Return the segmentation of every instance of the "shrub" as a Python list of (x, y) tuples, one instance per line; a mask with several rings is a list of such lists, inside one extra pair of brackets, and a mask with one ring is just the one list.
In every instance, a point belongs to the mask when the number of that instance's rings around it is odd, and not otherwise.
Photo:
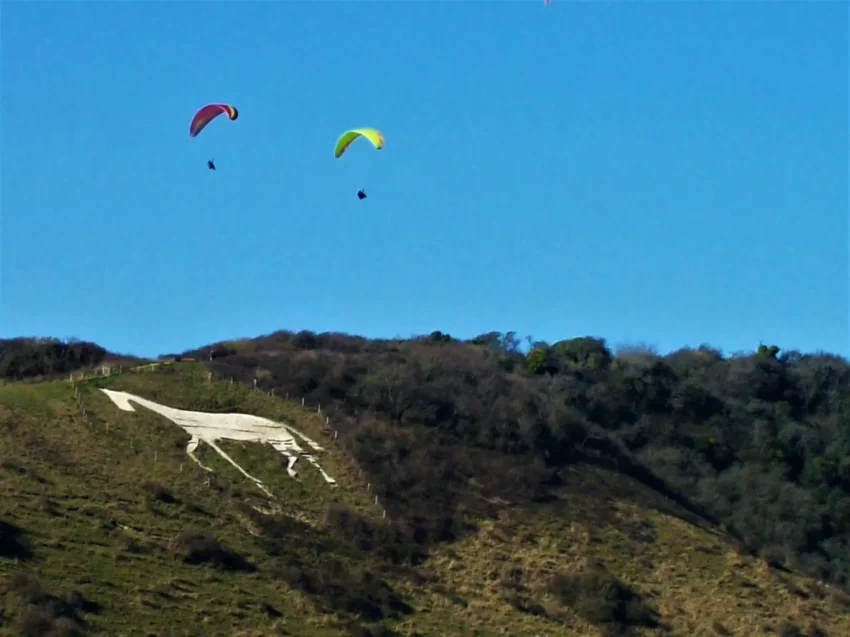
[(11, 522), (0, 520), (0, 558), (6, 558), (26, 560), (31, 559), (33, 554), (24, 542), (22, 529)]
[(562, 603), (571, 607), (575, 612), (588, 621), (595, 624), (617, 624), (623, 628), (633, 626), (646, 626), (653, 627), (657, 625), (657, 615), (638, 595), (601, 565), (594, 565), (583, 572), (573, 573), (557, 573), (550, 582), (550, 590)]
[(209, 564), (229, 570), (250, 571), (256, 570), (254, 566), (248, 562), (245, 558), (222, 545), (218, 540), (202, 533), (190, 532), (184, 532), (177, 540), (175, 544), (175, 552), (185, 562), (191, 564)]
[(15, 619), (18, 633), (21, 637), (82, 637), (85, 633), (85, 624), (78, 614), (79, 610), (96, 613), (98, 606), (87, 601), (83, 595), (77, 591), (58, 597), (47, 593), (37, 578), (25, 572), (15, 572), (9, 579), (8, 590), (18, 598), (20, 605), (18, 613)]

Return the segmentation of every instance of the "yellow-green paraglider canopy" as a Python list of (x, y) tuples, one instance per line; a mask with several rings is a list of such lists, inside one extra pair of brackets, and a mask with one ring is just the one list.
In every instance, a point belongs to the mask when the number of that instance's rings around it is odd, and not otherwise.
[(364, 137), (370, 141), (377, 150), (383, 149), (384, 141), (382, 134), (378, 130), (371, 128), (358, 128), (349, 130), (343, 133), (338, 139), (335, 146), (334, 153), (335, 158), (339, 158), (353, 141), (360, 136)]

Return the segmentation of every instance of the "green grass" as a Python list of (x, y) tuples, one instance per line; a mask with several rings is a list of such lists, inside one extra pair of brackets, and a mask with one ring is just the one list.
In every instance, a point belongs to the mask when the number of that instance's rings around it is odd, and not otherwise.
[[(718, 635), (717, 624), (737, 635), (759, 635), (790, 621), (805, 629), (814, 620), (830, 636), (850, 635), (850, 603), (825, 586), (815, 595), (815, 583), (799, 575), (772, 571), (759, 559), (735, 553), (718, 530), (694, 523), (662, 498), (624, 478), (598, 469), (576, 467), (550, 503), (498, 508), (493, 519), (477, 520), (477, 530), (450, 544), (433, 547), (430, 558), (419, 566), (393, 564), (376, 550), (358, 544), (357, 524), (326, 518), (328, 507), (343, 506), (366, 517), (367, 532), (378, 533), (387, 526), (355, 462), (327, 431), (322, 414), (253, 389), (210, 380), (203, 363), (180, 363), (78, 383), (88, 420), (82, 417), (69, 381), (0, 386), (0, 523), (0, 612), (0, 635), (71, 635), (75, 620), (55, 618), (75, 613), (85, 635), (286, 635), (325, 636), (357, 634), (360, 625), (383, 626), (403, 635), (602, 635), (611, 628), (582, 616), (582, 607), (608, 612), (591, 586), (567, 605), (550, 587), (555, 574), (583, 574), (601, 559), (610, 579), (640, 595), (658, 615), (662, 626), (640, 628), (638, 635)], [(135, 404), (135, 412), (121, 412), (98, 387), (131, 392), (174, 408), (251, 413), (291, 424), (327, 449), (317, 460), (340, 485), (332, 489), (303, 458), (296, 463), (300, 482), (287, 476), (283, 457), (266, 445), (221, 441), (220, 447), (273, 492), (271, 498), (203, 443), (198, 458), (216, 472), (211, 477), (186, 454), (187, 433), (161, 416)], [(189, 562), (206, 551), (221, 562), (236, 554), (249, 566)], [(64, 611), (46, 609), (48, 595), (76, 600)], [(194, 532), (216, 540), (220, 547), (191, 536)], [(52, 620), (54, 633), (43, 632)]]
[[(76, 409), (69, 382), (6, 386), (2, 388), (2, 468), (0, 474), (0, 518), (22, 528), (37, 557), (29, 562), (0, 561), (0, 572), (8, 574), (22, 567), (52, 588), (77, 590), (100, 605), (101, 611), (86, 617), (92, 634), (196, 634), (201, 625), (205, 634), (232, 634), (231, 628), (269, 628), (269, 615), (258, 607), (263, 601), (281, 611), (292, 634), (345, 634), (322, 625), (309, 598), (263, 572), (237, 573), (184, 564), (174, 556), (171, 546), (184, 531), (208, 533), (258, 566), (272, 567), (271, 561), (258, 546), (239, 504), (269, 505), (264, 495), (215, 454), (204, 453), (201, 460), (217, 469), (211, 485), (206, 484), (208, 475), (184, 453), (188, 437), (181, 429), (141, 407), (132, 413), (119, 411), (95, 386), (106, 386), (142, 394), (157, 383), (153, 377), (131, 374), (79, 386), (90, 421), (85, 422)], [(275, 451), (257, 445), (246, 445), (246, 449), (232, 450), (239, 461), (250, 458), (249, 469), (266, 478), (279, 496), (278, 508), (305, 510), (316, 521), (325, 503), (341, 500), (341, 495), (308, 475), (315, 472), (304, 460), (300, 470), (308, 476), (301, 485), (287, 476)], [(160, 392), (155, 398), (179, 407), (204, 407), (196, 402), (206, 389), (193, 383), (191, 375), (182, 382), (167, 383), (172, 391)], [(213, 386), (211, 403), (238, 401), (238, 390)], [(167, 504), (152, 497), (145, 483), (161, 485), (175, 501)], [(14, 614), (13, 599), (6, 599), (10, 609), (3, 617)], [(352, 498), (366, 509), (367, 498)], [(259, 401), (243, 396), (248, 406)], [(186, 621), (177, 619), (185, 611)]]

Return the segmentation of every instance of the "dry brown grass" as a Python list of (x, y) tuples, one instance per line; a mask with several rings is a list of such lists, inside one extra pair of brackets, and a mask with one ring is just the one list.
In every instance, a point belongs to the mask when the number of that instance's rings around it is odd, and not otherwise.
[[(564, 490), (558, 507), (543, 505), (520, 511), (503, 509), (499, 520), (484, 522), (476, 533), (436, 552), (427, 566), (437, 584), (424, 587), (410, 584), (410, 590), (420, 589), (419, 598), (437, 627), (455, 634), (530, 635), (604, 635), (603, 631), (560, 605), (546, 587), (555, 572), (579, 572), (591, 562), (602, 560), (610, 571), (646, 599), (659, 614), (660, 628), (643, 628), (641, 634), (696, 636), (739, 635), (743, 637), (775, 635), (786, 621), (806, 631), (817, 625), (829, 637), (850, 636), (850, 617), (845, 595), (808, 577), (771, 568), (762, 559), (739, 554), (728, 539), (709, 528), (698, 526), (672, 514), (644, 508), (627, 499), (600, 500), (596, 488), (600, 482), (616, 478), (597, 469), (574, 472), (572, 484)], [(541, 605), (547, 616), (535, 616), (517, 609), (509, 599), (517, 592)], [(408, 622), (412, 628), (421, 618)], [(571, 509), (571, 515), (556, 509)]]

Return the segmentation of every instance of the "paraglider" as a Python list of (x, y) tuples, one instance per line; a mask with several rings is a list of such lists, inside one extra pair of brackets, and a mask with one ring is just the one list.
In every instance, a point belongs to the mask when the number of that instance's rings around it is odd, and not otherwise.
[(189, 133), (191, 137), (195, 137), (214, 119), (222, 114), (226, 114), (231, 121), (238, 119), (238, 110), (231, 105), (214, 103), (206, 105), (199, 109), (195, 114), (190, 122)]
[[(335, 158), (339, 159), (351, 144), (359, 137), (363, 137), (370, 141), (373, 146), (376, 150), (381, 150), (384, 145), (384, 140), (382, 134), (377, 129), (371, 128), (359, 128), (346, 131), (337, 139), (334, 150), (334, 154)], [(366, 198), (365, 190), (361, 189), (357, 193), (358, 199), (362, 200)]]
[(340, 158), (352, 142), (359, 137), (363, 137), (369, 140), (377, 150), (381, 150), (384, 145), (384, 140), (382, 135), (378, 130), (371, 128), (360, 128), (349, 130), (343, 133), (337, 140), (334, 150), (334, 154), (335, 158)]
[[(190, 123), (189, 132), (190, 137), (194, 138), (214, 119), (220, 115), (225, 114), (232, 121), (238, 119), (238, 112), (236, 108), (228, 104), (214, 103), (205, 105), (198, 110), (193, 117)], [(213, 159), (208, 159), (207, 164), (209, 170), (217, 170)]]

